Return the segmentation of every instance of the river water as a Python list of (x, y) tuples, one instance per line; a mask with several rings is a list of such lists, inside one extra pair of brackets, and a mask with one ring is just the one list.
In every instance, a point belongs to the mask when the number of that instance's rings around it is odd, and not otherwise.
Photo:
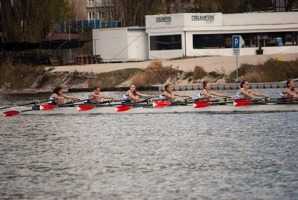
[[(209, 114), (187, 113), (110, 115), (106, 114), (66, 115), (20, 115), (8, 118), (0, 118), (0, 199), (184, 199), (298, 199), (298, 144), (297, 129), (298, 113), (294, 112), (284, 113), (220, 114)], [(16, 103), (29, 102), (35, 99), (41, 99), (49, 96), (44, 94), (36, 95), (0, 95), (3, 105), (8, 105), (12, 102)], [(278, 89), (264, 90), (259, 91), (275, 96), (279, 93)], [(120, 92), (111, 92), (106, 94), (116, 96), (121, 96)], [(77, 97), (83, 98), (87, 93), (74, 93)], [(188, 94), (195, 95), (196, 91), (182, 91)], [(236, 91), (225, 90), (230, 95)], [(147, 92), (157, 94), (159, 92)]]

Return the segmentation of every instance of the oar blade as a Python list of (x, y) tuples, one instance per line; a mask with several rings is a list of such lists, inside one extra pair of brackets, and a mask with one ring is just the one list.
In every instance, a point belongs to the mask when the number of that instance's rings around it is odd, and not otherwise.
[(131, 105), (120, 105), (116, 106), (116, 112), (124, 112), (129, 110), (133, 108), (132, 107)]
[(3, 117), (11, 117), (19, 114), (20, 113), (22, 112), (15, 110), (10, 110), (12, 111), (7, 111), (3, 112)]
[(77, 110), (80, 112), (88, 111), (94, 108), (95, 106), (87, 104), (84, 104), (77, 106)]
[(56, 106), (58, 105), (47, 104), (44, 104), (40, 105), (40, 110), (47, 111), (48, 110), (52, 110), (58, 107)]
[(153, 107), (156, 108), (163, 108), (168, 106), (172, 103), (171, 102), (165, 101), (153, 101)]
[(235, 107), (246, 106), (253, 104), (253, 102), (249, 100), (240, 99), (236, 99), (238, 100), (235, 100), (233, 104)]
[(212, 102), (204, 101), (197, 101), (199, 102), (194, 102), (193, 105), (194, 108), (202, 108), (212, 105)]

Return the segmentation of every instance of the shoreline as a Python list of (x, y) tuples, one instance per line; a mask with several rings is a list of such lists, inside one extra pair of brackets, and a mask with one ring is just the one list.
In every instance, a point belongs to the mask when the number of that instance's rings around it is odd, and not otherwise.
[[(236, 56), (226, 56), (224, 57), (215, 56), (211, 57), (207, 57), (185, 58), (169, 60), (161, 60), (164, 66), (169, 66), (186, 72), (193, 71), (196, 66), (200, 66), (204, 68), (204, 70), (208, 72), (215, 71), (223, 72), (223, 70), (225, 74), (228, 74), (235, 70), (236, 70)], [(150, 65), (153, 60), (147, 60), (149, 61), (135, 62), (111, 63), (94, 64), (84, 65), (61, 66), (53, 67), (48, 67), (45, 69), (52, 69), (51, 72), (84, 72), (101, 73), (113, 71), (122, 69), (135, 68), (144, 69)], [(250, 64), (255, 65), (263, 63), (269, 59), (277, 59), (281, 61), (289, 61), (293, 60), (298, 59), (298, 53), (292, 54), (283, 54), (261, 55), (239, 56), (239, 66), (242, 64)]]
[[(258, 83), (250, 83), (250, 88), (255, 89), (281, 88), (285, 88), (285, 83), (283, 82), (262, 82)], [(16, 90), (10, 91), (6, 91), (0, 90), (0, 95), (7, 94), (39, 94), (52, 93), (52, 91), (47, 90), (43, 90), (25, 89), (27, 90), (17, 91)], [(179, 85), (173, 85), (173, 90), (176, 91), (198, 90), (203, 90), (201, 82), (198, 84), (191, 84), (183, 85), (177, 84)], [(212, 89), (219, 90), (239, 89), (239, 83), (211, 83)], [(154, 85), (156, 86), (143, 87), (139, 87), (138, 90), (141, 91), (160, 91), (163, 89), (163, 85)], [(88, 92), (92, 92), (92, 88), (70, 88), (65, 92), (68, 93)], [(102, 93), (103, 92), (120, 91), (125, 91), (129, 89), (129, 87), (115, 87), (113, 88), (101, 88)]]
[[(208, 72), (217, 71), (223, 73), (227, 75), (237, 68), (235, 62), (236, 56), (227, 56), (225, 57), (207, 57), (185, 58), (178, 59), (172, 60), (162, 60), (163, 66), (169, 66), (176, 69), (186, 72), (193, 71), (196, 66), (200, 66), (204, 68), (204, 70)], [(74, 73), (72, 72), (92, 73), (96, 73), (98, 74), (118, 70), (132, 68), (137, 68), (144, 69), (148, 67), (154, 60), (148, 60), (150, 61), (138, 62), (112, 63), (95, 64), (85, 65), (61, 66), (54, 67), (50, 66), (45, 68), (52, 72), (61, 72), (63, 75), (65, 72)], [(263, 55), (243, 56), (239, 56), (239, 64), (261, 64), (271, 58), (276, 60), (285, 61), (292, 61), (298, 59), (298, 54), (276, 54), (272, 55)], [(0, 94), (28, 94), (51, 93), (52, 91), (51, 85), (48, 85), (48, 87), (43, 89), (36, 89), (28, 88), (21, 90), (0, 88)], [(65, 90), (72, 91), (89, 91), (91, 90), (88, 86), (87, 82), (83, 82), (85, 83), (74, 85), (69, 84), (64, 86)], [(178, 86), (181, 88), (195, 88), (202, 83), (190, 83), (186, 80), (182, 80), (173, 85)], [(125, 84), (118, 87), (102, 88), (103, 91), (121, 91), (123, 88), (128, 89)], [(159, 88), (163, 85), (152, 85), (151, 88)], [(224, 84), (225, 80), (221, 81), (218, 81), (217, 84)], [(54, 88), (55, 84), (54, 82), (51, 82)], [(68, 76), (62, 78), (67, 80)], [(263, 82), (258, 84), (264, 84)], [(222, 88), (228, 88), (227, 86)]]

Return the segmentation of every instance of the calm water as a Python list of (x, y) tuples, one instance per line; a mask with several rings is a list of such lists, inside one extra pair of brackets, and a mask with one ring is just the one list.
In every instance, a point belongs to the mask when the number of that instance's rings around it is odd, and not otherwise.
[[(219, 114), (199, 114), (195, 113), (177, 114), (163, 114), (91, 115), (52, 115), (48, 116), (24, 115), (8, 118), (0, 118), (0, 199), (230, 199), (297, 199), (298, 193), (298, 142), (297, 131), (298, 112), (289, 113)], [(7, 105), (11, 102), (26, 102), (46, 96), (10, 96), (1, 96), (3, 105)], [(262, 90), (262, 92), (278, 94), (279, 90)], [(187, 91), (183, 93), (195, 95), (196, 91)], [(72, 94), (81, 97), (87, 94), (82, 93)], [(121, 97), (120, 93), (106, 93)], [(235, 91), (224, 91), (231, 94)]]

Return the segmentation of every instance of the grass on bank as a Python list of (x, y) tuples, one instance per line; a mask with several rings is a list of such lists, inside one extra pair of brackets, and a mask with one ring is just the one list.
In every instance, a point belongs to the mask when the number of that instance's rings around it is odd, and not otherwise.
[(135, 68), (129, 68), (127, 69), (117, 70), (109, 72), (101, 73), (96, 75), (96, 79), (93, 79), (89, 80), (89, 84), (88, 82), (90, 88), (97, 86), (101, 87), (102, 88), (111, 88), (115, 87), (129, 79), (137, 73), (141, 71), (141, 69)]
[[(297, 78), (298, 76), (298, 59), (291, 61), (279, 61), (272, 59), (268, 59), (264, 64), (252, 65), (246, 64), (242, 64), (240, 68), (238, 70), (239, 76), (241, 80), (246, 80), (250, 82), (277, 82), (286, 80), (289, 78)], [(236, 76), (236, 70), (235, 69), (229, 76), (226, 80), (228, 82), (235, 82)]]
[(31, 85), (36, 81), (38, 77), (46, 72), (45, 67), (39, 66), (31, 66), (25, 65), (13, 66), (6, 64), (4, 64), (0, 66), (0, 87), (4, 88), (4, 89), (8, 88), (9, 89), (23, 89), (30, 88)]

